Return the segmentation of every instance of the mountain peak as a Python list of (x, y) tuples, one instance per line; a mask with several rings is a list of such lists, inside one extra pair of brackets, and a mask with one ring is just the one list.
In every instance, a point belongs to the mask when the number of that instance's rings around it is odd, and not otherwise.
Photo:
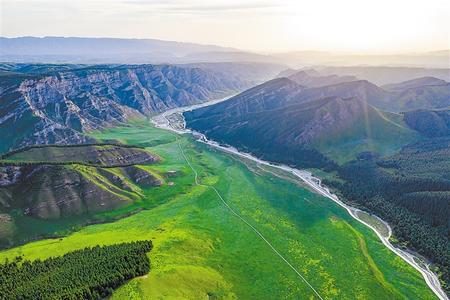
[(353, 81), (357, 81), (358, 78), (351, 76), (340, 76), (332, 74), (330, 75), (322, 75), (317, 71), (313, 69), (304, 69), (306, 70), (301, 70), (290, 75), (288, 78), (302, 85), (309, 87), (317, 87), (330, 85)]
[(430, 76), (423, 76), (425, 77), (421, 77), (410, 80), (405, 81), (398, 83), (391, 84), (385, 85), (383, 87), (384, 89), (395, 92), (399, 92), (420, 87), (429, 86), (440, 86), (450, 84), (447, 81)]

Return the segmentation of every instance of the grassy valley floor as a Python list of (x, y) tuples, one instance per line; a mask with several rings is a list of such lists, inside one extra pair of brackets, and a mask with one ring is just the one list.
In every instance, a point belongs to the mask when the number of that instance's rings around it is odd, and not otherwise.
[(107, 245), (137, 240), (153, 240), (154, 249), (150, 252), (151, 270), (148, 275), (131, 280), (114, 292), (112, 299), (318, 299), (309, 286), (247, 225), (229, 211), (210, 187), (195, 185), (193, 173), (180, 152), (180, 144), (203, 184), (214, 186), (233, 209), (263, 234), (270, 242), (308, 281), (324, 299), (436, 299), (417, 271), (384, 247), (373, 232), (352, 218), (341, 208), (330, 200), (309, 191), (298, 183), (277, 177), (260, 169), (256, 172), (249, 162), (245, 164), (227, 155), (195, 142), (188, 136), (180, 136), (153, 127), (146, 121), (137, 121), (126, 125), (93, 134), (98, 139), (115, 139), (130, 145), (145, 146), (150, 151), (159, 155), (163, 159), (149, 168), (164, 178), (164, 184), (160, 187), (145, 190), (145, 199), (122, 209), (104, 213), (105, 217), (119, 215), (137, 208), (145, 208), (138, 213), (111, 223), (88, 226), (63, 238), (42, 240), (0, 252), (0, 261), (20, 255), (28, 259), (44, 258), (63, 254), (69, 251), (99, 244)]

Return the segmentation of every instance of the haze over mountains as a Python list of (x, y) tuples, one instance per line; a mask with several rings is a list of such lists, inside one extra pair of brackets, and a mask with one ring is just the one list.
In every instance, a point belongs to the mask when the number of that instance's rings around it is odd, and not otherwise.
[(329, 75), (354, 76), (358, 78), (367, 80), (378, 85), (384, 85), (392, 83), (397, 83), (422, 77), (434, 77), (450, 82), (450, 71), (449, 67), (435, 68), (413, 67), (374, 66), (352, 66), (349, 65), (340, 67), (336, 66), (319, 67), (317, 68), (322, 74)]
[[(320, 51), (299, 51), (280, 53), (258, 53), (227, 47), (151, 39), (90, 38), (72, 37), (24, 37), (10, 38), (0, 37), (0, 61), (6, 62), (75, 63), (162, 63), (220, 62), (262, 62), (289, 65), (296, 68), (307, 66), (346, 66), (351, 65), (374, 66), (393, 66), (450, 69), (449, 50), (419, 53), (391, 55), (359, 54), (339, 54)], [(334, 70), (333, 74), (340, 74)]]
[(438, 109), (450, 107), (450, 83), (444, 80), (429, 76), (416, 78), (398, 83), (393, 83), (383, 86), (379, 86), (367, 80), (362, 80), (350, 75), (324, 75), (326, 72), (309, 69), (297, 71), (289, 69), (279, 73), (276, 77), (281, 77), (285, 76), (303, 86), (306, 89), (299, 95), (299, 99), (304, 100), (316, 99), (334, 96), (345, 97), (356, 97), (378, 108), (394, 112), (401, 112), (419, 109)]
[(1, 56), (3, 61), (23, 62), (59, 62), (106, 63), (148, 63), (175, 62), (183, 57), (194, 53), (211, 52), (228, 52), (239, 51), (236, 49), (228, 48), (210, 45), (205, 45), (148, 39), (125, 39), (105, 38), (51, 37), (37, 38), (33, 37), (5, 38), (0, 38), (1, 50)]
[[(448, 68), (450, 68), (450, 50), (442, 50), (440, 51), (435, 51), (419, 53), (400, 54), (339, 54), (322, 51), (297, 51), (275, 54), (278, 61), (294, 66), (316, 66), (320, 65), (343, 66), (347, 66), (351, 65), (358, 66), (381, 66), (404, 67)], [(355, 71), (352, 75), (357, 75)], [(338, 72), (333, 73), (338, 75)]]

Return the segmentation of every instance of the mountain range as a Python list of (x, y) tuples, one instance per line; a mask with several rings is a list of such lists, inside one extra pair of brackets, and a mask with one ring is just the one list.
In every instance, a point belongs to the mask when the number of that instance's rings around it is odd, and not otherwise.
[[(348, 73), (348, 68), (287, 69), (279, 64), (257, 63), (216, 63), (198, 62), (186, 64), (136, 65), (47, 64), (0, 63), (0, 153), (9, 152), (0, 156), (0, 210), (3, 227), (0, 231), (0, 246), (7, 246), (55, 233), (62, 224), (82, 225), (123, 216), (118, 210), (134, 212), (150, 190), (158, 192), (161, 185), (166, 185), (166, 191), (185, 193), (172, 180), (180, 175), (193, 179), (175, 164), (154, 172), (149, 166), (160, 159), (143, 149), (155, 133), (145, 118), (169, 109), (199, 103), (240, 93), (225, 101), (184, 113), (187, 127), (194, 129), (219, 142), (229, 144), (267, 160), (322, 172), (324, 183), (344, 200), (378, 215), (390, 223), (399, 242), (428, 257), (436, 263), (444, 281), (449, 282), (448, 206), (450, 181), (449, 177), (450, 95), (449, 82), (441, 77), (431, 77), (442, 71), (408, 68), (387, 68), (355, 67), (355, 73)], [(141, 119), (126, 125), (124, 135), (105, 134), (102, 139), (97, 131), (135, 119)], [(157, 142), (172, 144), (172, 134), (168, 135)], [(133, 146), (122, 145), (118, 141), (127, 142), (130, 137)], [(149, 208), (159, 200), (150, 199)], [(386, 77), (378, 77), (384, 69)], [(149, 131), (136, 129), (148, 126)], [(378, 79), (375, 84), (368, 78)]]
[[(317, 71), (313, 69), (309, 70), (295, 71), (286, 76), (286, 77), (304, 86), (311, 87), (318, 87), (354, 81), (358, 80), (358, 78), (354, 76), (340, 76), (332, 74), (333, 75), (322, 75)], [(284, 77), (283, 74), (287, 74), (285, 72), (281, 72), (278, 77)]]
[[(43, 65), (20, 66), (5, 64), (1, 67), (4, 71), (0, 76), (0, 96), (3, 100), (0, 104), (0, 132), (3, 137), (0, 147), (0, 152), (31, 144), (46, 144), (92, 142), (91, 138), (87, 137), (82, 133), (123, 122), (133, 117), (146, 116), (172, 108), (199, 103), (214, 98), (220, 98), (244, 89), (269, 76), (273, 76), (280, 70), (270, 65), (254, 66), (249, 64), (233, 65), (233, 69), (240, 71), (232, 75), (227, 72), (227, 67), (222, 65), (205, 65), (201, 68), (191, 65), (183, 66), (161, 65), (101, 65), (93, 66), (49, 65), (47, 70)], [(252, 68), (245, 72), (244, 68)]]
[(247, 91), (227, 101), (208, 107), (184, 113), (188, 127), (204, 133), (212, 139), (250, 151), (271, 160), (281, 161), (305, 167), (325, 167), (331, 160), (341, 163), (355, 158), (357, 153), (367, 151), (379, 152), (383, 154), (392, 153), (403, 145), (415, 140), (417, 134), (404, 123), (402, 115), (386, 112), (372, 106), (369, 100), (374, 96), (367, 87), (372, 87), (367, 81), (344, 83), (338, 88), (334, 85), (330, 87), (307, 89), (286, 78), (278, 78)]
[[(301, 162), (308, 166), (314, 161), (325, 164), (326, 159), (317, 159), (318, 153), (333, 161), (341, 163), (356, 158), (357, 152), (372, 151), (384, 155), (395, 152), (405, 145), (417, 139), (419, 135), (426, 136), (440, 136), (448, 133), (448, 110), (450, 106), (450, 83), (436, 78), (426, 77), (400, 83), (380, 87), (366, 80), (345, 81), (355, 79), (349, 76), (323, 76), (313, 70), (294, 72), (285, 72), (289, 77), (277, 78), (250, 89), (224, 102), (184, 113), (188, 127), (204, 133), (213, 139), (236, 146), (260, 155), (283, 158), (288, 157), (294, 161)], [(317, 152), (312, 160), (306, 157), (296, 158), (291, 152), (306, 150)], [(330, 81), (339, 83), (327, 85)]]
[[(230, 145), (268, 161), (286, 164), (300, 168), (309, 168), (315, 174), (319, 174), (325, 184), (344, 201), (381, 217), (389, 223), (395, 236), (394, 242), (418, 252), (433, 261), (440, 275), (444, 289), (448, 290), (450, 283), (450, 244), (449, 240), (450, 166), (450, 95), (447, 82), (436, 78), (424, 77), (380, 87), (366, 80), (351, 81), (322, 86), (331, 79), (340, 81), (347, 74), (330, 77), (313, 71), (301, 71), (300, 75), (291, 69), (280, 74), (286, 76), (269, 81), (235, 96), (227, 101), (183, 113), (187, 127), (204, 134), (211, 140)], [(296, 79), (303, 84), (309, 84), (316, 87), (303, 86), (291, 79)]]
[[(288, 64), (294, 67), (299, 67), (335, 66), (338, 68), (352, 65), (358, 68), (386, 66), (395, 67), (422, 68), (443, 68), (448, 69), (450, 66), (450, 50), (439, 50), (436, 51), (413, 53), (383, 54), (357, 53), (337, 53), (322, 51), (294, 51), (272, 54), (279, 62)], [(337, 72), (331, 72), (337, 74)]]
[[(335, 53), (320, 51), (298, 51), (267, 53), (259, 53), (228, 47), (151, 39), (96, 38), (70, 37), (18, 37), (12, 38), (0, 37), (0, 61), (4, 62), (27, 63), (86, 63), (91, 64), (108, 63), (135, 64), (150, 63), (154, 64), (165, 63), (222, 62), (258, 62), (282, 64), (294, 67), (331, 66), (393, 66), (407, 68), (423, 68), (448, 69), (450, 65), (448, 50), (417, 53), (408, 53), (391, 55), (379, 54), (357, 54)], [(390, 80), (386, 82), (377, 82), (368, 78), (364, 78), (379, 84), (405, 80)], [(434, 73), (419, 75), (440, 77)]]
[(410, 67), (379, 66), (351, 66), (347, 64), (347, 66), (319, 66), (315, 67), (321, 74), (326, 75), (354, 76), (360, 79), (367, 80), (375, 84), (380, 86), (389, 84), (402, 82), (422, 77), (434, 77), (445, 81), (450, 82), (450, 70), (448, 65), (440, 68)]
[(325, 75), (320, 71), (311, 69), (302, 71), (286, 70), (280, 73), (278, 77), (285, 75), (290, 79), (308, 88), (304, 91), (300, 97), (303, 100), (316, 99), (333, 96), (346, 97), (357, 97), (378, 108), (393, 112), (409, 111), (419, 109), (440, 109), (450, 107), (450, 83), (444, 80), (430, 76), (417, 78), (398, 83), (393, 83), (382, 86), (381, 87), (367, 80), (359, 80), (357, 77), (348, 75)]
[(0, 37), (1, 51), (0, 53), (3, 61), (24, 62), (69, 62), (74, 63), (78, 62), (87, 63), (150, 63), (175, 62), (181, 57), (195, 53), (212, 52), (228, 52), (239, 51), (236, 49), (210, 45), (206, 45), (149, 39), (134, 39), (100, 38), (60, 37), (26, 37), (10, 38)]

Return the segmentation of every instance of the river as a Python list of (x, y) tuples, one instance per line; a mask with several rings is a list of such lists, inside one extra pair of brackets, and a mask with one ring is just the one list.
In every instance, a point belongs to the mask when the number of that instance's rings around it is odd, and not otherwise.
[[(335, 202), (343, 208), (355, 219), (373, 230), (385, 246), (421, 273), (430, 288), (440, 300), (449, 300), (441, 286), (437, 275), (430, 270), (430, 264), (411, 252), (395, 247), (389, 240), (392, 234), (392, 230), (388, 223), (378, 217), (348, 205), (342, 201), (325, 186), (322, 185), (321, 179), (313, 176), (310, 172), (290, 167), (291, 166), (277, 164), (262, 160), (248, 153), (244, 153), (231, 146), (222, 145), (214, 141), (209, 140), (204, 134), (187, 129), (182, 113), (186, 111), (191, 111), (200, 107), (204, 107), (224, 101), (232, 97), (228, 97), (210, 101), (200, 104), (172, 109), (165, 112), (152, 118), (152, 123), (159, 128), (172, 131), (178, 134), (191, 134), (195, 137), (197, 141), (203, 143), (227, 153), (241, 157), (257, 163), (258, 164), (267, 166), (288, 172), (300, 179), (313, 190)], [(362, 219), (360, 214), (365, 214), (375, 218), (384, 225), (387, 229), (388, 234), (384, 236), (382, 231)]]

